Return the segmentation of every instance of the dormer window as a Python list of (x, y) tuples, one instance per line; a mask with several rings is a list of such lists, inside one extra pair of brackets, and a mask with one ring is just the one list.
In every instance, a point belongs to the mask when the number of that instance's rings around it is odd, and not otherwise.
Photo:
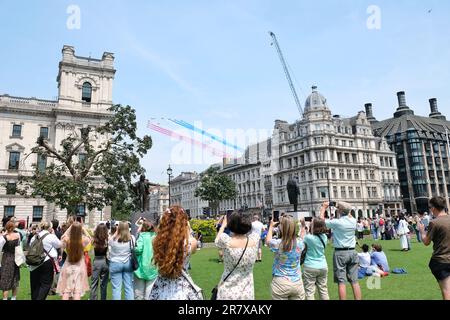
[(92, 99), (92, 85), (88, 82), (84, 82), (82, 88), (82, 101), (88, 103), (90, 103)]

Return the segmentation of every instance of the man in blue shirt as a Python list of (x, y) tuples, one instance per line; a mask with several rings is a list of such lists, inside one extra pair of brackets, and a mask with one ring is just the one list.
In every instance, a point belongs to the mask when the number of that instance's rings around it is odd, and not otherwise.
[[(338, 202), (336, 208), (336, 213), (339, 218), (331, 220), (326, 219), (325, 222), (326, 226), (332, 230), (333, 234), (333, 245), (335, 250), (333, 257), (334, 280), (338, 285), (338, 291), (340, 300), (346, 300), (346, 283), (348, 280), (351, 284), (355, 300), (362, 300), (361, 290), (358, 281), (358, 271), (359, 259), (355, 247), (356, 243), (355, 234), (357, 226), (357, 221), (350, 213), (352, 208), (350, 204), (343, 202)], [(329, 206), (329, 202), (325, 202), (320, 211), (320, 218), (323, 219), (325, 218), (325, 213)]]

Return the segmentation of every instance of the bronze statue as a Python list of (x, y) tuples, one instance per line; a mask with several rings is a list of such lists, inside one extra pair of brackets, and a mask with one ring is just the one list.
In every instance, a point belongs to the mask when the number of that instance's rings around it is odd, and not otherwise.
[(149, 190), (150, 184), (143, 174), (142, 174), (139, 181), (134, 184), (134, 191), (135, 193), (138, 197), (138, 204), (141, 211), (142, 212), (150, 211), (149, 210), (149, 195), (150, 191)]
[(297, 212), (298, 200), (298, 196), (300, 193), (297, 183), (297, 181), (292, 178), (288, 180), (287, 184), (287, 188), (288, 196), (290, 204), (294, 205), (294, 212)]

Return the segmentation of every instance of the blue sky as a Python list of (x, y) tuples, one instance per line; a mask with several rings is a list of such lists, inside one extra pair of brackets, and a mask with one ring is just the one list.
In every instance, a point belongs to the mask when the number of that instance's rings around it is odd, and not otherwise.
[[(375, 0), (283, 1), (255, 0), (233, 1), (122, 1), (84, 0), (12, 1), (0, 0), (0, 94), (53, 99), (57, 94), (56, 77), (63, 44), (74, 45), (77, 55), (99, 57), (106, 51), (115, 53), (117, 74), (114, 84), (114, 103), (130, 104), (137, 110), (140, 134), (151, 134), (155, 145), (143, 161), (150, 179), (157, 182), (166, 182), (166, 167), (171, 162), (176, 175), (181, 171), (206, 169), (208, 163), (220, 159), (208, 157), (199, 164), (185, 159), (185, 164), (178, 164), (176, 148), (179, 142), (145, 128), (149, 119), (172, 118), (199, 123), (205, 128), (219, 133), (229, 129), (272, 129), (275, 118), (294, 122), (299, 116), (275, 50), (270, 44), (269, 30), (275, 32), (296, 80), (296, 86), (302, 103), (310, 91), (311, 85), (316, 84), (327, 99), (333, 113), (351, 116), (362, 110), (365, 103), (373, 102), (375, 116), (379, 119), (390, 117), (397, 106), (396, 91), (406, 90), (408, 104), (420, 115), (429, 115), (428, 98), (437, 97), (440, 111), (450, 117), (450, 2), (443, 0), (424, 1), (414, 0), (379, 1)], [(66, 26), (68, 5), (78, 5), (81, 12), (81, 29), (69, 30)], [(366, 25), (369, 5), (377, 5), (381, 11), (381, 30), (369, 30)], [(161, 126), (171, 127), (167, 121), (160, 120)], [(202, 151), (195, 146), (194, 152)]]

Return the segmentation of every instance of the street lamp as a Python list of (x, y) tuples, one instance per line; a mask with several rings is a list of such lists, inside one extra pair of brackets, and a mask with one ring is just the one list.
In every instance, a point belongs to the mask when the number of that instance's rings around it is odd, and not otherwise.
[(169, 187), (168, 185), (169, 193), (169, 207), (171, 206), (171, 202), (170, 187), (171, 178), (173, 170), (171, 168), (169, 163), (169, 166), (167, 170), (168, 180)]

